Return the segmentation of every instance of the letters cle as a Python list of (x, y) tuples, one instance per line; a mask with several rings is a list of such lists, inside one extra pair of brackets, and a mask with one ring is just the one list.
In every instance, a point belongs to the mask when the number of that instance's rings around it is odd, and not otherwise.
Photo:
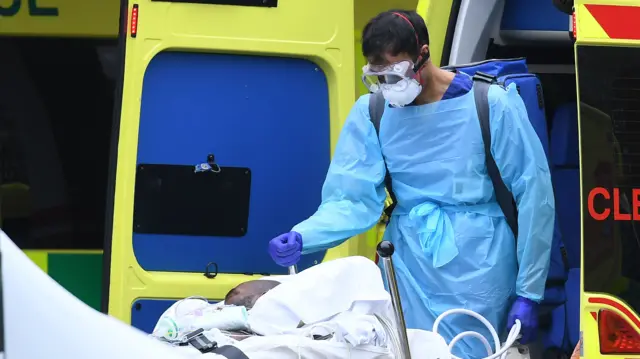
[[(632, 195), (629, 203), (625, 203), (624, 193), (618, 188), (609, 189), (601, 187), (596, 187), (589, 192), (587, 205), (590, 216), (595, 220), (602, 221), (609, 219), (612, 214), (615, 221), (640, 221), (640, 188), (632, 190)], [(621, 209), (629, 209), (623, 212), (632, 212), (630, 213), (621, 213)]]

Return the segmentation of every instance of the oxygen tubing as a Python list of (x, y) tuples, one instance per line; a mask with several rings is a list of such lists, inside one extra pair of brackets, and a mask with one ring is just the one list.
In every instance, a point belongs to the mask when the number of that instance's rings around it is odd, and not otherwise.
[[(449, 350), (451, 351), (457, 342), (461, 340), (464, 337), (469, 336), (479, 339), (484, 345), (487, 350), (488, 355), (485, 359), (494, 359), (500, 357), (501, 359), (505, 359), (507, 354), (506, 351), (515, 343), (519, 336), (521, 327), (521, 322), (516, 319), (515, 323), (508, 334), (506, 342), (501, 346), (499, 337), (494, 327), (490, 324), (488, 320), (481, 315), (473, 311), (465, 309), (451, 309), (441, 314), (436, 320), (433, 325), (432, 332), (437, 333), (441, 321), (447, 316), (455, 314), (463, 314), (471, 316), (479, 320), (489, 331), (495, 344), (495, 353), (491, 348), (489, 341), (483, 336), (480, 333), (472, 331), (467, 331), (460, 333), (453, 338), (449, 344)], [(462, 359), (457, 357), (452, 355), (452, 359)]]

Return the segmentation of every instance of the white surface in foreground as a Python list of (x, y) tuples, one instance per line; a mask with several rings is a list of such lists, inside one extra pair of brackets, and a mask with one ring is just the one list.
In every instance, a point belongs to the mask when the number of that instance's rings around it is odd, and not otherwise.
[(191, 357), (178, 350), (167, 346), (150, 338), (144, 333), (113, 318), (96, 311), (85, 304), (68, 292), (33, 263), (4, 233), (0, 230), (0, 246), (2, 253), (2, 276), (4, 300), (5, 330), (5, 357), (13, 359), (140, 359), (146, 358), (167, 359), (181, 359)]

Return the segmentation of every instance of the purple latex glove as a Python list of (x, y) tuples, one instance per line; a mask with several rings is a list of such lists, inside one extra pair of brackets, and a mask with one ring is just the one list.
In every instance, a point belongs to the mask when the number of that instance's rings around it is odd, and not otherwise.
[(295, 264), (300, 260), (302, 248), (302, 236), (298, 233), (294, 231), (280, 235), (269, 242), (268, 251), (274, 261), (280, 266), (287, 267)]
[(520, 320), (521, 324), (521, 328), (520, 333), (523, 337), (518, 341), (522, 344), (527, 344), (535, 340), (538, 329), (538, 308), (539, 304), (529, 299), (522, 297), (518, 297), (512, 306), (507, 318), (507, 329), (510, 331), (514, 324), (516, 319)]

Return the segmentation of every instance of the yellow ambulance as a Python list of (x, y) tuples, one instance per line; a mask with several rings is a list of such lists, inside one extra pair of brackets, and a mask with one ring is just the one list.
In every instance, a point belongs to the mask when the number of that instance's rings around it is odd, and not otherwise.
[[(149, 332), (162, 312), (178, 299), (197, 294), (219, 301), (232, 286), (257, 276), (286, 273), (272, 262), (265, 250), (268, 240), (313, 213), (319, 202), (318, 194), (341, 126), (355, 98), (363, 92), (358, 73), (363, 61), (359, 48), (359, 31), (372, 15), (391, 8), (416, 9), (427, 20), (431, 41), (431, 59), (441, 65), (469, 63), (495, 58), (527, 58), (528, 70), (539, 78), (538, 100), (544, 109), (546, 131), (540, 139), (547, 141), (558, 210), (558, 225), (570, 263), (563, 285), (567, 295), (559, 317), (551, 318), (561, 344), (543, 355), (554, 358), (567, 357), (578, 340), (583, 339), (582, 356), (589, 358), (609, 357), (640, 358), (640, 264), (640, 241), (638, 223), (640, 214), (640, 124), (640, 25), (640, 2), (628, 0), (605, 1), (497, 0), (406, 0), (384, 1), (358, 0), (125, 0), (122, 4), (120, 39), (125, 63), (120, 83), (118, 136), (112, 166), (111, 240), (106, 244), (105, 255), (109, 268), (108, 313)], [(359, 254), (373, 258), (376, 236), (370, 233), (348, 241), (336, 249), (303, 257), (301, 269), (336, 257)], [(205, 163), (217, 171), (197, 171)], [(295, 168), (295, 175), (281, 176), (281, 172)]]

